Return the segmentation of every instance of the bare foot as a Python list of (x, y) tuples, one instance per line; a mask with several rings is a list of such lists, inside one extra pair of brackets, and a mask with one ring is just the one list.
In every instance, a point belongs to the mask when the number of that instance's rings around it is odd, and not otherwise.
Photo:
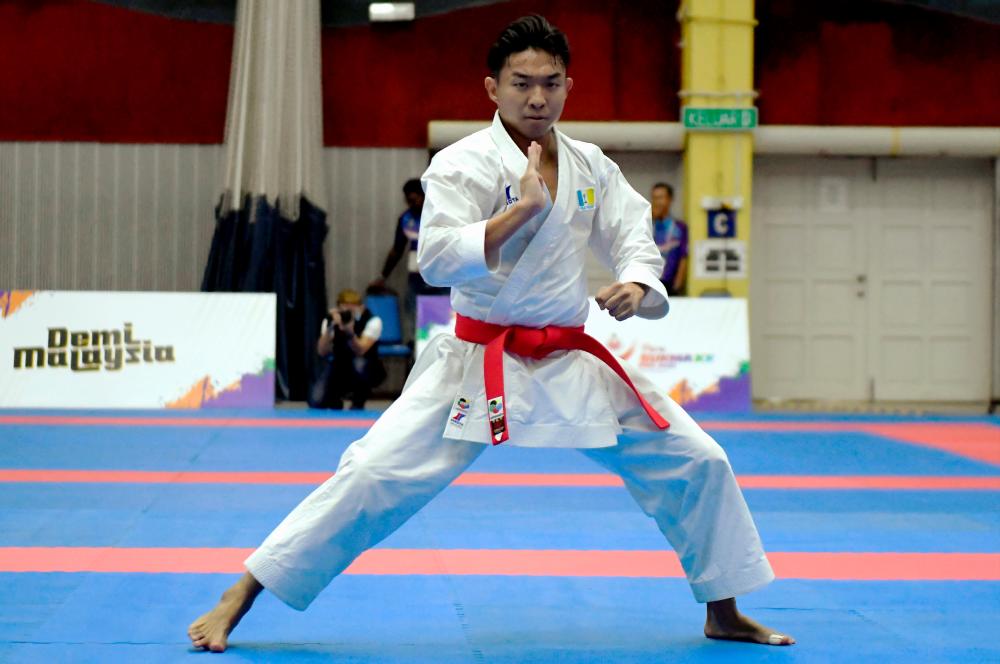
[(232, 630), (249, 610), (258, 594), (262, 591), (263, 587), (252, 575), (246, 573), (235, 584), (224, 592), (219, 602), (212, 610), (196, 619), (188, 628), (188, 634), (195, 648), (216, 652), (222, 652), (226, 650), (228, 636)]
[(707, 616), (704, 631), (707, 638), (742, 641), (770, 645), (791, 645), (796, 642), (794, 638), (762, 625), (738, 612), (734, 598), (707, 603)]

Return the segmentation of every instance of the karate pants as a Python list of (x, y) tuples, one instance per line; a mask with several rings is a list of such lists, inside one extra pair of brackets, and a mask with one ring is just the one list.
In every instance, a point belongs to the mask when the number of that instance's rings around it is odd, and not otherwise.
[[(454, 480), (490, 445), (440, 437), (451, 405), (422, 389), (409, 390), (389, 408), (364, 437), (347, 447), (335, 475), (310, 494), (279, 525), (245, 562), (247, 570), (266, 588), (294, 609), (304, 610), (326, 586), (358, 556), (387, 537)], [(579, 450), (605, 468), (619, 476), (643, 512), (652, 518), (678, 555), (696, 601), (709, 602), (747, 593), (769, 583), (774, 577), (748, 509), (723, 449), (671, 400), (664, 415), (672, 425), (665, 431), (658, 431), (647, 419), (631, 418), (616, 446)]]

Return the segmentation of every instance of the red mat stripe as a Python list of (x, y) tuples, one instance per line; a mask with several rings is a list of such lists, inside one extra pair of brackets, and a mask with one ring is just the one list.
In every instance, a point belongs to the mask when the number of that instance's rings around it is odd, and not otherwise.
[(141, 426), (184, 427), (251, 427), (274, 428), (368, 428), (376, 421), (370, 418), (270, 418), (230, 417), (185, 417), (143, 416), (74, 416), (52, 415), (0, 415), (0, 425), (93, 426), (122, 426), (126, 427)]
[(939, 423), (921, 423), (919, 424), (875, 424), (867, 425), (863, 428), (864, 432), (891, 438), (898, 441), (948, 452), (960, 456), (1000, 466), (1000, 428), (988, 424), (966, 423), (943, 424)]
[[(172, 471), (94, 470), (30, 469), (0, 469), (0, 483), (129, 483), (152, 484), (245, 484), (268, 485), (318, 485), (330, 477), (330, 472)], [(966, 476), (827, 476), (805, 475), (742, 475), (738, 477), (741, 487), (748, 489), (816, 489), (839, 490), (865, 489), (882, 490), (969, 490), (1000, 491), (1000, 477)], [(624, 484), (617, 476), (601, 473), (487, 473), (469, 472), (459, 477), (454, 484), (461, 486), (502, 487), (620, 487)]]
[[(346, 574), (379, 575), (485, 575), (678, 578), (684, 576), (675, 554), (668, 551), (501, 550), (485, 549), (467, 550), (377, 549), (365, 553), (347, 569)], [(941, 580), (964, 581), (1000, 581), (1000, 553), (870, 553), (776, 552), (768, 555), (778, 578), (826, 580), (917, 581)], [(0, 552), (0, 572), (205, 573), (239, 573), (251, 549), (233, 548), (122, 548), (100, 547), (1, 547)]]

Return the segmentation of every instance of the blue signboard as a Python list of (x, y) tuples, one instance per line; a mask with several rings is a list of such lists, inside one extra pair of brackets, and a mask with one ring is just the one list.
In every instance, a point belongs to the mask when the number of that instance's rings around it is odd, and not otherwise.
[(708, 238), (736, 238), (736, 232), (737, 211), (732, 209), (715, 209), (713, 210), (707, 210), (708, 230)]

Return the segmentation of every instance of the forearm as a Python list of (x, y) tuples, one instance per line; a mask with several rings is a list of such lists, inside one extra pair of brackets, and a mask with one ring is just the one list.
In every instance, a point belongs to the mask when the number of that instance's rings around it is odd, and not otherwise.
[(533, 206), (519, 201), (503, 212), (488, 220), (485, 229), (484, 249), (488, 265), (496, 265), (499, 260), (499, 252), (501, 247), (539, 211)]
[(382, 278), (388, 278), (402, 257), (402, 253), (393, 248), (389, 252), (386, 257), (381, 273)]
[(679, 260), (678, 268), (673, 281), (674, 290), (679, 290), (683, 288), (686, 281), (688, 259), (686, 257)]
[(376, 340), (368, 336), (364, 336), (358, 337), (353, 335), (348, 338), (348, 346), (355, 355), (360, 357), (366, 354), (375, 344)]
[(317, 353), (321, 356), (329, 355), (332, 351), (332, 336), (326, 333), (322, 333), (319, 338), (317, 344)]

